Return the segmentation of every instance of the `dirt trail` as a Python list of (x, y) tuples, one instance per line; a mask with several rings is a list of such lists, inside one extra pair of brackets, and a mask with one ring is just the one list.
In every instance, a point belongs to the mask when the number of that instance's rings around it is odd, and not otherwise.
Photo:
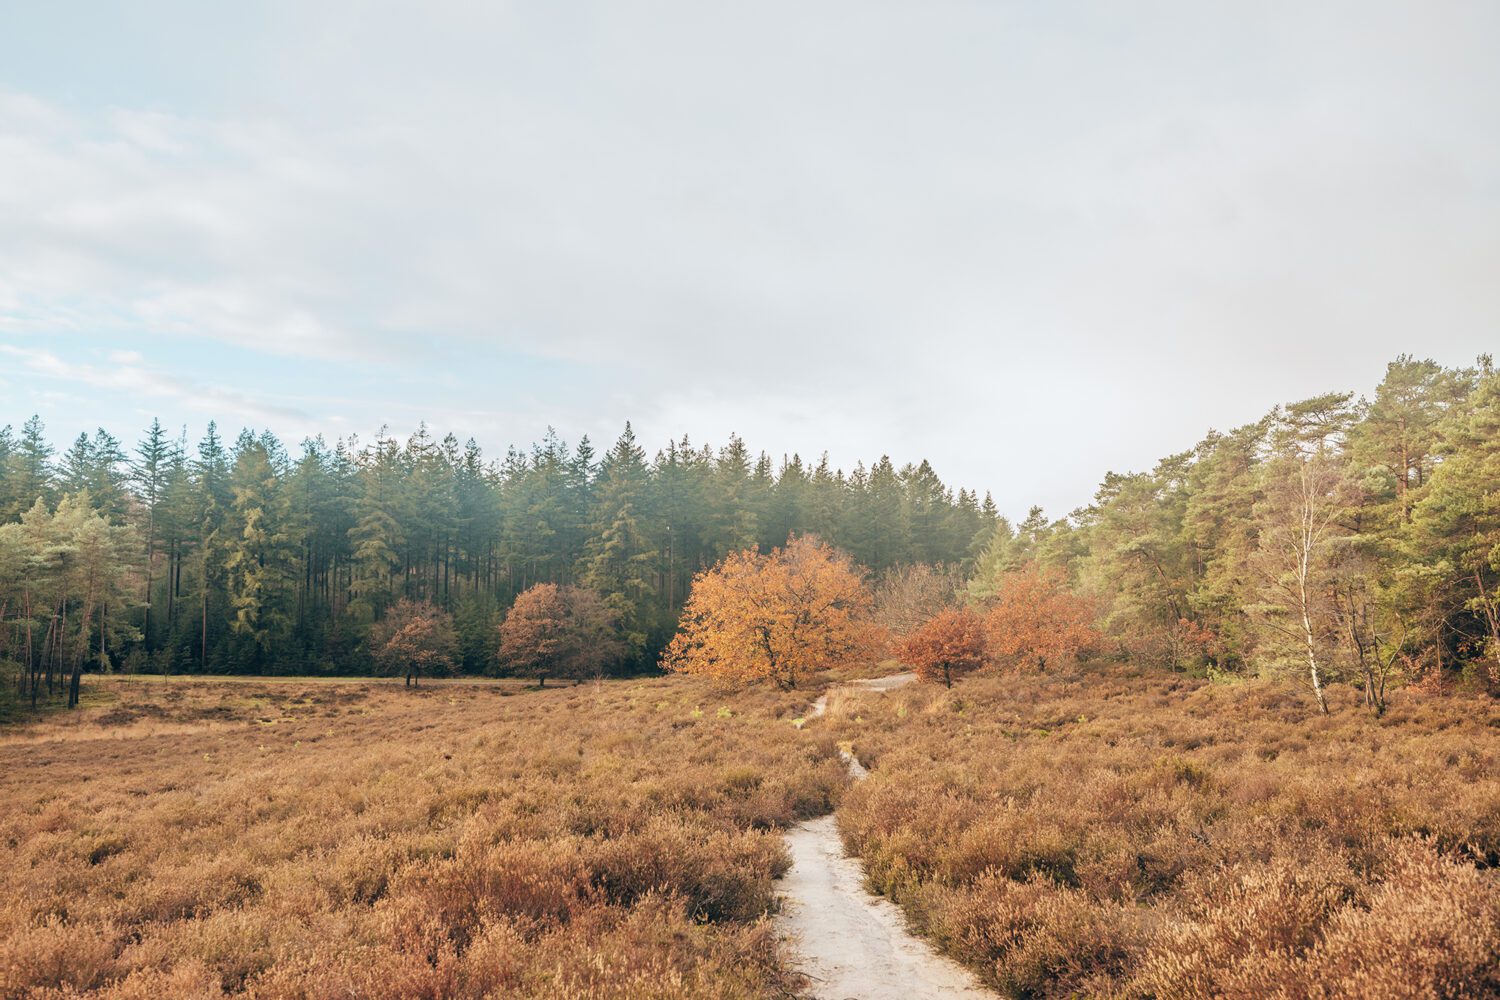
[[(786, 839), (794, 864), (781, 883), (784, 902), (778, 921), (783, 934), (793, 938), (801, 969), (812, 981), (812, 994), (822, 1000), (923, 1000), (945, 998), (994, 998), (971, 973), (907, 931), (903, 915), (893, 903), (865, 892), (860, 861), (845, 854), (832, 814), (789, 829)], [(899, 675), (856, 682), (853, 686), (884, 692), (914, 681), (914, 674)], [(852, 755), (844, 754), (854, 779), (862, 779), (867, 772)], [(826, 712), (826, 695), (813, 703), (811, 714), (818, 717)]]

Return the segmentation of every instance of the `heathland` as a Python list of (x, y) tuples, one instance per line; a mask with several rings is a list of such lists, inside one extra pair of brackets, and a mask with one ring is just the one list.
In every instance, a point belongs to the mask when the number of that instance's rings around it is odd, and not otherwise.
[[(678, 676), (538, 689), (510, 682), (438, 683), (416, 690), (381, 682), (99, 680), (84, 708), (8, 729), (1, 738), (0, 996), (788, 997), (806, 986), (768, 920), (788, 858), (778, 831), (834, 809), (847, 844), (864, 859), (870, 887), (900, 903), (918, 930), (1009, 996), (1485, 996), (1500, 987), (1500, 707), (1482, 694), (1436, 686), (1402, 688), (1382, 719), (1360, 709), (1357, 689), (1335, 688), (1331, 716), (1310, 716), (1307, 691), (1282, 681), (1208, 681), (1112, 665), (969, 677), (952, 689), (930, 684), (885, 694), (834, 690), (825, 717), (807, 717), (807, 694)], [(871, 778), (851, 786), (837, 752), (843, 743), (871, 768)]]

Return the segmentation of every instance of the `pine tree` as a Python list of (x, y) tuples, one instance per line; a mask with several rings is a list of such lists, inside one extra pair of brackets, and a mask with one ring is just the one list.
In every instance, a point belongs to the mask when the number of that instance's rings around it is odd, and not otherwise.
[(53, 450), (46, 440), (44, 425), (38, 416), (34, 415), (26, 421), (10, 455), (7, 472), (8, 490), (11, 506), (4, 512), (7, 520), (19, 517), (24, 512), (31, 509), (39, 498), (50, 507), (55, 497), (55, 483), (50, 464)]
[(718, 453), (708, 491), (710, 500), (706, 541), (713, 559), (756, 545), (759, 537), (759, 522), (751, 501), (750, 461), (748, 449), (742, 439), (732, 433), (728, 442)]
[(230, 542), (229, 518), (232, 501), (229, 456), (218, 434), (215, 423), (210, 422), (197, 450), (197, 459), (194, 465), (196, 540), (199, 556), (199, 592), (200, 614), (198, 642), (200, 667), (206, 670), (209, 660), (210, 609), (215, 606), (225, 607), (226, 581), (225, 563)]
[(632, 654), (643, 651), (653, 624), (647, 610), (658, 559), (658, 552), (642, 526), (650, 478), (643, 449), (637, 444), (632, 427), (627, 422), (624, 432), (602, 461), (595, 487), (595, 513), (594, 526), (581, 578), (586, 586), (599, 593), (621, 622)]
[(92, 438), (81, 433), (61, 460), (61, 489), (68, 493), (88, 493), (95, 508), (113, 521), (122, 521), (126, 511), (126, 495), (124, 486), (128, 475), (123, 468), (127, 460), (117, 439), (100, 428)]
[(372, 619), (404, 590), (397, 577), (403, 568), (403, 552), (406, 542), (405, 527), (410, 521), (403, 516), (403, 462), (397, 442), (383, 436), (358, 461), (358, 497), (355, 503), (355, 521), (348, 531), (352, 565), (351, 594), (363, 603), (363, 615)]
[(1444, 427), (1446, 457), (1432, 474), (1427, 491), (1416, 504), (1403, 549), (1414, 567), (1404, 582), (1406, 606), (1428, 625), (1428, 639), (1442, 656), (1443, 633), (1431, 631), (1433, 623), (1460, 636), (1455, 653), (1480, 660), (1487, 684), (1500, 690), (1500, 375), (1486, 367), (1472, 396)]
[(16, 443), (11, 426), (7, 424), (0, 428), (0, 524), (10, 512), (18, 509), (18, 501), (13, 492), (12, 471), (16, 448)]
[(247, 638), (254, 645), (247, 659), (262, 664), (285, 643), (292, 622), (291, 589), (295, 579), (296, 555), (290, 505), (276, 466), (276, 452), (261, 441), (243, 437), (238, 444), (231, 477), (232, 513), (225, 565), (233, 634)]
[(137, 459), (131, 469), (131, 475), (136, 485), (145, 520), (142, 532), (146, 547), (144, 593), (142, 604), (142, 628), (143, 644), (148, 652), (152, 648), (151, 627), (151, 611), (153, 603), (157, 548), (160, 527), (159, 516), (166, 490), (171, 461), (171, 443), (158, 420), (153, 419), (151, 426), (137, 448)]
[(866, 552), (867, 563), (872, 569), (880, 570), (910, 560), (912, 556), (911, 510), (906, 501), (906, 494), (898, 474), (888, 456), (883, 456), (871, 469), (867, 490), (868, 495), (869, 539)]

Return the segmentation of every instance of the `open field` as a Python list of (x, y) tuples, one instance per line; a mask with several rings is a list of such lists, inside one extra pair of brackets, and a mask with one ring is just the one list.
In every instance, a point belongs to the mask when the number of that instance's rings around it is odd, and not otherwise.
[(13, 729), (0, 752), (0, 837), (8, 856), (0, 875), (0, 996), (217, 996), (224, 992), (266, 997), (658, 996), (781, 997), (797, 984), (780, 959), (768, 921), (774, 879), (789, 863), (776, 828), (830, 810), (847, 779), (830, 738), (790, 724), (805, 707), (806, 695), (758, 691), (728, 695), (704, 682), (677, 678), (515, 692), (512, 685), (434, 685), (415, 692), (388, 685), (184, 682), (120, 685), (115, 703), (87, 708), (93, 721), (69, 723), (67, 737), (25, 742), (39, 733)]
[[(61, 740), (127, 739), (230, 728), (252, 721), (267, 725), (276, 720), (293, 721), (341, 700), (324, 689), (335, 688), (360, 690), (403, 685), (402, 678), (266, 677), (202, 675), (85, 675), (79, 710), (66, 712), (56, 700), (46, 703), (37, 714), (19, 705), (13, 718), (26, 721), (27, 725), (0, 727), (0, 746)], [(516, 679), (448, 678), (422, 682), (422, 688), (478, 686), (506, 696), (526, 690), (528, 682)]]
[[(1465, 694), (1403, 690), (1381, 722), (1357, 710), (1343, 688), (1331, 719), (1314, 716), (1301, 689), (1270, 683), (1216, 684), (1113, 668), (1042, 676), (971, 678), (952, 690), (832, 691), (825, 716), (807, 712), (807, 691), (729, 690), (685, 676), (538, 690), (514, 682), (423, 686), (159, 679), (102, 685), (83, 711), (6, 731), (1, 751), (0, 996), (209, 997), (788, 997), (807, 987), (767, 918), (789, 860), (780, 831), (834, 809), (847, 846), (865, 858), (870, 886), (897, 901), (917, 928), (1003, 993), (1016, 996), (1479, 997), (1500, 989), (1500, 704)], [(872, 774), (851, 787), (837, 752), (848, 742)]]
[(949, 691), (928, 687), (881, 694), (844, 690), (832, 694), (824, 723), (871, 768), (871, 778), (850, 789), (837, 812), (845, 842), (866, 860), (868, 885), (899, 902), (915, 925), (1001, 990), (1014, 996), (1241, 997), (1479, 997), (1500, 992), (1500, 703), (1485, 697), (1403, 690), (1383, 721), (1357, 709), (1350, 688), (1337, 689), (1333, 717), (1319, 717), (1302, 689), (1263, 681), (1223, 685), (1115, 667), (1095, 672), (976, 678)]

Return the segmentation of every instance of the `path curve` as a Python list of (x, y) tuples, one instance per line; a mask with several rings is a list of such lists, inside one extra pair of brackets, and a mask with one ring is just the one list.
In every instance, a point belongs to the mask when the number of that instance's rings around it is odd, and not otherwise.
[[(789, 829), (785, 838), (794, 863), (780, 885), (784, 900), (777, 921), (782, 934), (792, 939), (801, 970), (812, 982), (812, 995), (822, 1000), (940, 1000), (945, 997), (966, 1000), (995, 997), (968, 970), (932, 949), (928, 943), (910, 933), (899, 908), (888, 900), (868, 894), (863, 887), (864, 872), (858, 859), (845, 855), (833, 813)], [(916, 675), (908, 673), (854, 682), (851, 686), (880, 691), (893, 690), (913, 681)], [(851, 753), (842, 752), (855, 781), (868, 773)], [(826, 712), (826, 694), (813, 703), (810, 715), (821, 716)]]

